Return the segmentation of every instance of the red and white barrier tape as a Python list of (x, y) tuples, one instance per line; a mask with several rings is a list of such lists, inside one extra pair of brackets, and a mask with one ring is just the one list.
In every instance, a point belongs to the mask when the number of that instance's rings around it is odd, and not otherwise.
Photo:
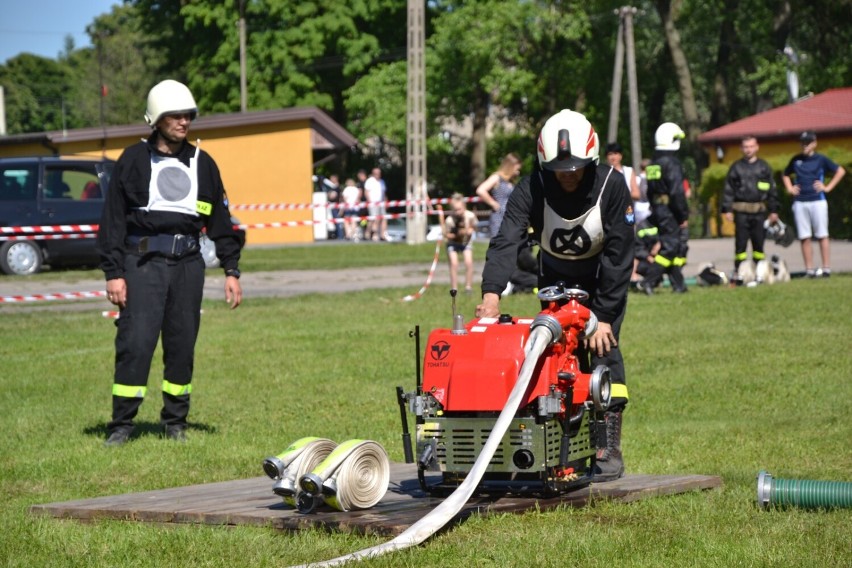
[(3, 236), (0, 236), (0, 242), (5, 241), (39, 240), (55, 240), (76, 239), (93, 238), (97, 237), (95, 233), (76, 233), (72, 234), (50, 234)]
[[(409, 302), (420, 298), (426, 291), (431, 283), (435, 273), (440, 255), (441, 246), (443, 242), (443, 238), (439, 238), (437, 242), (433, 259), (427, 278), (423, 286), (413, 295), (408, 295), (401, 299), (402, 301)], [(438, 205), (437, 210), (442, 227), (444, 223), (444, 217), (442, 208)]]
[(76, 233), (85, 232), (96, 232), (98, 229), (98, 225), (46, 225), (44, 226), (30, 226), (8, 227), (0, 227), (0, 233), (5, 234), (16, 234), (47, 233), (67, 233), (72, 232)]
[[(100, 225), (44, 225), (40, 226), (22, 226), (0, 227), (0, 241), (17, 240), (49, 240), (95, 238)], [(280, 228), (316, 225), (326, 223), (345, 223), (344, 217), (335, 217), (322, 220), (309, 220), (235, 225), (235, 228), (248, 229)], [(340, 204), (313, 205), (309, 204), (251, 204), (249, 205), (232, 205), (230, 210), (272, 210), (313, 208), (312, 207), (332, 209), (339, 208)], [(437, 205), (449, 203), (449, 198), (413, 201), (389, 201), (383, 202), (385, 206), (390, 207), (410, 204), (422, 204)], [(347, 218), (358, 222), (365, 220), (396, 219), (414, 216), (414, 212), (408, 213), (395, 213), (377, 216), (352, 216)], [(474, 202), (481, 201), (478, 197), (464, 198), (468, 202)], [(368, 202), (362, 202), (358, 207), (367, 206)]]
[(34, 302), (39, 301), (66, 300), (88, 299), (106, 297), (106, 291), (88, 291), (86, 292), (76, 292), (26, 295), (0, 296), (0, 303)]
[[(307, 204), (303, 203), (299, 204), (289, 203), (279, 203), (275, 204), (232, 204), (229, 210), (234, 211), (244, 210), (253, 211), (280, 210), (293, 210), (326, 208), (331, 209), (348, 207), (345, 203)], [(371, 202), (363, 201), (356, 204), (356, 208), (365, 208), (371, 205), (383, 205), (386, 207), (396, 207), (427, 204), (432, 205), (449, 203), (450, 198), (437, 198), (426, 200), (392, 200), (381, 202)], [(470, 203), (480, 202), (482, 198), (476, 197), (465, 197), (465, 202)]]
[(235, 225), (234, 228), (247, 229), (260, 229), (305, 226), (329, 223), (341, 224), (348, 220), (358, 222), (364, 220), (369, 221), (385, 219), (396, 219), (405, 218), (415, 214), (399, 213), (397, 214), (392, 214), (373, 216), (354, 216), (343, 218), (331, 218), (317, 221), (311, 220), (249, 224), (243, 224)]

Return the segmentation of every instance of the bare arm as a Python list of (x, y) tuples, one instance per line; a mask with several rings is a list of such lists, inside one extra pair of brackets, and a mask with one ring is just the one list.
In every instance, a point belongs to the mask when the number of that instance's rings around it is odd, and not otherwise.
[(475, 191), (477, 196), (490, 207), (495, 211), (499, 211), (500, 207), (499, 203), (491, 196), (490, 192), (496, 187), (499, 182), (499, 175), (495, 173), (490, 176), (477, 187)]
[(833, 175), (831, 180), (828, 184), (824, 184), (819, 181), (815, 182), (814, 185), (816, 189), (821, 190), (825, 193), (829, 193), (835, 188), (845, 175), (845, 170), (842, 166), (838, 166), (838, 168)]

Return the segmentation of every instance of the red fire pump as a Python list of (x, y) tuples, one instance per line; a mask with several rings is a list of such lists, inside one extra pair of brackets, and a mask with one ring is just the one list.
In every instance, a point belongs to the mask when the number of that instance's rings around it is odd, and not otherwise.
[[(537, 296), (545, 307), (534, 319), (516, 318), (504, 313), (497, 318), (476, 318), (466, 325), (456, 311), (453, 293), (453, 328), (434, 330), (429, 334), (420, 378), (419, 328), (414, 332), (418, 363), (416, 392), (404, 393), (402, 387), (396, 387), (403, 425), (403, 443), (408, 463), (414, 462), (407, 422), (407, 411), (416, 415), (416, 444), (418, 475), (423, 490), (441, 495), (457, 488), (464, 480), (480, 454), (525, 365), (535, 366), (519, 407), (489, 462), (477, 488), (477, 492), (552, 495), (586, 485), (592, 480), (597, 435), (604, 436), (603, 413), (610, 400), (610, 372), (604, 365), (590, 371), (587, 357), (578, 357), (583, 338), (597, 330), (597, 319), (583, 303), (590, 297), (585, 291), (560, 284), (542, 289)], [(546, 343), (537, 354), (529, 351), (532, 330), (544, 327)], [(441, 472), (428, 478), (426, 472)], [(537, 356), (537, 361), (525, 361)]]

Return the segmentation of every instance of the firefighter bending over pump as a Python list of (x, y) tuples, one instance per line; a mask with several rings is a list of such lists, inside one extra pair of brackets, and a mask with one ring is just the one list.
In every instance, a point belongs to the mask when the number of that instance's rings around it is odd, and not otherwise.
[(599, 322), (597, 331), (584, 339), (582, 346), (592, 358), (583, 362), (587, 369), (605, 365), (612, 380), (611, 404), (605, 414), (605, 436), (598, 436), (595, 481), (613, 480), (623, 475), (624, 467), (620, 445), (622, 413), (628, 399), (624, 367), (618, 339), (625, 312), (628, 288), (633, 262), (634, 215), (631, 197), (624, 177), (608, 165), (599, 165), (599, 139), (591, 124), (581, 113), (563, 110), (548, 119), (541, 130), (537, 145), (538, 162), (531, 175), (522, 179), (510, 197), (500, 229), (490, 242), (482, 279), (483, 299), (476, 312), (478, 317), (496, 317), (500, 315), (500, 292), (504, 290), (515, 266), (518, 246), (527, 238), (527, 230), (531, 226), (534, 239), (540, 243), (539, 268), (539, 289), (562, 282), (589, 292), (588, 306)]

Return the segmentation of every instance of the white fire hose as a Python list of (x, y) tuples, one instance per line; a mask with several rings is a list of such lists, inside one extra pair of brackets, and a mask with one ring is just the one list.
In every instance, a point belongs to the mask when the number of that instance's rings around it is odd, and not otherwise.
[(353, 561), (380, 556), (386, 553), (403, 549), (418, 545), (438, 531), (460, 512), (477, 487), (501, 441), (517, 412), (523, 399), (533, 375), (538, 360), (550, 342), (559, 338), (562, 332), (558, 324), (552, 326), (547, 322), (537, 327), (534, 321), (525, 350), (525, 359), (516, 382), (510, 395), (480, 453), (466, 478), (459, 487), (434, 509), (398, 536), (389, 542), (322, 562), (306, 564), (294, 568), (337, 566)]
[(387, 491), (389, 482), (390, 468), (388, 456), (383, 447), (376, 442), (367, 440), (349, 440), (341, 444), (319, 464), (309, 472), (299, 477), (299, 485), (305, 494), (315, 497), (321, 495), (325, 503), (341, 511), (370, 508), (380, 501)]
[(296, 482), (305, 474), (311, 471), (338, 447), (336, 443), (328, 439), (312, 437), (305, 437), (294, 442), (279, 455), (264, 459), (263, 467), (268, 476), (277, 480), (273, 488), (275, 494), (281, 496), (285, 503), (294, 507), (300, 507), (299, 502), (301, 491)]

